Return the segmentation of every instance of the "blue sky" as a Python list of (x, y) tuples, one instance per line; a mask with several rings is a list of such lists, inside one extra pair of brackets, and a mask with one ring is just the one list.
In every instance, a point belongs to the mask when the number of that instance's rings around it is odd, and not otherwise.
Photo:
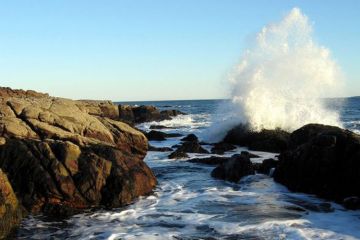
[(31, 89), (50, 93), (50, 95), (80, 99), (143, 100), (193, 99), (223, 98), (227, 96), (227, 76), (256, 32), (269, 23), (278, 21), (294, 7), (299, 7), (310, 19), (314, 24), (315, 38), (320, 44), (329, 48), (345, 74), (346, 78), (346, 96), (360, 95), (360, 1), (310, 1), (259, 0), (251, 1), (229, 0), (145, 0), (141, 1), (99, 0), (48, 0), (44, 1), (24, 0), (0, 1), (0, 85), (16, 88)]

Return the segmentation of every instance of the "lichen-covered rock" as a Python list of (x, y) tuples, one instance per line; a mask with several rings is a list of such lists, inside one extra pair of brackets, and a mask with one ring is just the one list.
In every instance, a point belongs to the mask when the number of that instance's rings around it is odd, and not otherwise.
[(77, 101), (21, 91), (14, 93), (7, 89), (5, 93), (0, 92), (0, 145), (0, 167), (6, 172), (10, 182), (19, 199), (27, 210), (34, 213), (43, 212), (50, 214), (70, 214), (82, 209), (97, 206), (119, 207), (131, 203), (136, 197), (151, 193), (156, 184), (156, 178), (143, 160), (147, 152), (148, 144), (145, 135), (124, 123), (115, 120), (118, 113), (118, 107), (109, 102), (87, 101)]
[(10, 183), (5, 173), (0, 169), (0, 239), (4, 239), (20, 222), (22, 216), (22, 212), (21, 207), (14, 193)]

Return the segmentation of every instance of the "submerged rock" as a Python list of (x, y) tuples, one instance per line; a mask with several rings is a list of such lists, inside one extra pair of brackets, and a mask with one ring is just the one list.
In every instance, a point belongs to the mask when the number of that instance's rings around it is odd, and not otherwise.
[(230, 157), (224, 157), (210, 156), (212, 157), (202, 158), (194, 158), (187, 161), (189, 162), (198, 163), (210, 165), (218, 165), (230, 159)]
[(162, 125), (152, 125), (151, 124), (150, 129), (174, 129), (174, 127), (169, 127)]
[(287, 132), (279, 129), (273, 130), (268, 130), (264, 129), (259, 132), (251, 131), (246, 125), (240, 124), (229, 131), (222, 142), (243, 146), (247, 146), (251, 150), (273, 152), (280, 152), (287, 149), (289, 144), (289, 140), (290, 134)]
[(255, 174), (255, 171), (252, 163), (250, 160), (249, 156), (248, 156), (244, 154), (235, 154), (228, 160), (222, 163), (211, 172), (211, 176), (215, 178), (216, 178), (233, 182), (238, 182), (242, 177)]
[(75, 101), (67, 99), (50, 97), (43, 95), (18, 94), (9, 96), (2, 93), (0, 100), (0, 166), (7, 175), (11, 185), (25, 209), (33, 213), (45, 212), (49, 214), (69, 213), (86, 208), (97, 206), (119, 207), (131, 203), (136, 197), (151, 193), (156, 184), (155, 177), (150, 168), (142, 161), (147, 151), (148, 143), (146, 138), (143, 134), (124, 123), (110, 119), (113, 113), (110, 109), (95, 101)]
[(286, 151), (281, 153), (279, 157), (279, 162), (274, 174), (274, 179), (288, 187), (290, 190), (303, 192), (317, 195), (324, 198), (334, 200), (340, 202), (349, 197), (360, 197), (360, 157), (360, 136), (347, 130), (336, 127), (317, 124), (309, 124), (293, 132), (290, 136), (290, 148)]

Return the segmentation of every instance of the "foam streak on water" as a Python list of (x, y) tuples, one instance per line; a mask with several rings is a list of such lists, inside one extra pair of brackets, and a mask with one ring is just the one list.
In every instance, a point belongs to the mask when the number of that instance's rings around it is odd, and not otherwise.
[(336, 62), (331, 58), (330, 51), (324, 47), (317, 44), (312, 38), (312, 27), (307, 17), (298, 8), (294, 8), (281, 22), (264, 27), (257, 35), (254, 46), (245, 51), (239, 64), (231, 77), (232, 100), (237, 107), (239, 121), (249, 122), (256, 131), (264, 128), (273, 129), (278, 127), (287, 130), (294, 130), (308, 123), (320, 123), (341, 126), (337, 112), (326, 108), (320, 98), (340, 95), (342, 87), (342, 77)]

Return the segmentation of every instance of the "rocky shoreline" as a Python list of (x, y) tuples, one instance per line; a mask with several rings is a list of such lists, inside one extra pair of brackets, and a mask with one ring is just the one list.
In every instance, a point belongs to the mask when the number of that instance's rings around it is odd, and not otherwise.
[[(252, 150), (279, 153), (278, 159), (266, 159), (260, 164), (252, 163), (250, 159), (257, 157), (248, 152), (242, 152), (229, 157), (212, 156), (212, 157), (189, 159), (190, 162), (212, 165), (216, 166), (211, 175), (212, 177), (230, 181), (237, 182), (243, 177), (257, 173), (270, 174), (275, 181), (284, 185), (293, 191), (314, 194), (320, 197), (337, 202), (349, 209), (360, 209), (360, 153), (360, 136), (350, 131), (337, 127), (318, 124), (308, 124), (291, 133), (279, 129), (273, 130), (263, 130), (259, 132), (250, 131), (247, 126), (240, 124), (229, 131), (223, 140), (212, 145), (211, 153), (221, 155), (234, 149), (234, 145), (245, 146)], [(172, 148), (176, 149), (170, 154), (168, 158), (189, 158), (188, 153), (210, 154), (201, 146), (207, 143), (201, 143), (195, 135), (191, 134), (182, 139), (182, 143)], [(168, 147), (164, 150), (169, 151)]]
[[(360, 136), (347, 130), (336, 127), (317, 124), (309, 124), (291, 133), (279, 129), (256, 132), (250, 131), (246, 125), (238, 125), (229, 131), (223, 141), (216, 143), (203, 143), (193, 133), (186, 136), (158, 131), (168, 127), (152, 124), (150, 132), (142, 132), (134, 126), (139, 123), (166, 120), (185, 113), (175, 110), (162, 111), (152, 106), (138, 106), (116, 105), (109, 101), (75, 100), (51, 97), (47, 94), (0, 87), (0, 238), (5, 238), (27, 214), (42, 214), (60, 217), (68, 216), (90, 208), (114, 208), (131, 204), (137, 197), (150, 194), (158, 183), (152, 171), (143, 160), (148, 151), (156, 151), (169, 152), (169, 159), (189, 158), (188, 153), (207, 154), (215, 154), (216, 156), (186, 160), (195, 164), (208, 164), (214, 166), (211, 177), (236, 182), (245, 176), (260, 173), (273, 176), (274, 180), (284, 185), (293, 191), (308, 193), (343, 204), (347, 209), (360, 209)], [(237, 146), (245, 146), (252, 150), (280, 153), (276, 159), (267, 159), (260, 163), (253, 163), (250, 159), (259, 157), (249, 152), (242, 152), (229, 157), (220, 156), (234, 150)], [(154, 147), (148, 144), (149, 140), (162, 141), (173, 137), (182, 137), (179, 145), (164, 147)], [(211, 150), (206, 150), (205, 145), (211, 145)]]
[(22, 217), (29, 213), (34, 214), (41, 213), (58, 217), (71, 215), (85, 209), (97, 207), (119, 207), (129, 204), (139, 196), (150, 194), (157, 183), (155, 176), (151, 170), (143, 161), (148, 149), (148, 141), (144, 134), (126, 123), (133, 124), (144, 121), (168, 119), (181, 113), (177, 111), (160, 111), (150, 106), (133, 107), (121, 105), (116, 105), (108, 101), (78, 101), (67, 99), (51, 97), (47, 94), (38, 93), (33, 91), (13, 90), (9, 88), (0, 88), (0, 237), (5, 237), (20, 221)]

